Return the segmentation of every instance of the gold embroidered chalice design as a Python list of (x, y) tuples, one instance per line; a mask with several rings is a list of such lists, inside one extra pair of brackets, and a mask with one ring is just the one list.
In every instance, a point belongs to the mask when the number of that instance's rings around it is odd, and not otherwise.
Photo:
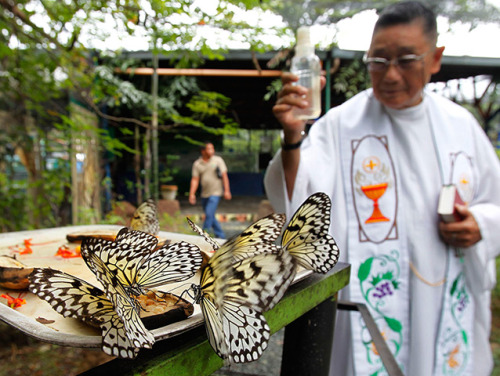
[(361, 186), (361, 191), (365, 194), (367, 198), (371, 199), (373, 202), (373, 211), (371, 215), (365, 222), (365, 224), (371, 223), (384, 222), (390, 221), (390, 219), (384, 216), (380, 210), (379, 206), (378, 201), (383, 195), (385, 193), (389, 183), (380, 183), (382, 184), (369, 185)]

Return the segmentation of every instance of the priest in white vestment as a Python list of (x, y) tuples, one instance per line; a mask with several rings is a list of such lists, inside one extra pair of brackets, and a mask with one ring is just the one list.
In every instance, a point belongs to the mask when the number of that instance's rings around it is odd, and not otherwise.
[[(283, 87), (273, 111), (284, 130), (283, 147), (270, 164), (265, 179), (266, 190), (276, 212), (286, 212), (288, 218), (309, 195), (319, 191), (325, 192), (332, 198), (332, 217), (331, 232), (340, 247), (340, 260), (351, 263), (351, 283), (341, 293), (340, 299), (356, 301), (367, 305), (403, 373), (407, 375), (490, 375), (493, 365), (489, 341), (491, 317), (490, 292), (495, 284), (495, 258), (500, 252), (500, 164), (491, 144), (473, 116), (463, 108), (424, 89), (432, 74), (439, 72), (444, 47), (436, 47), (437, 33), (435, 15), (420, 3), (412, 1), (393, 4), (383, 11), (375, 27), (370, 48), (365, 59), (370, 73), (373, 89), (364, 91), (319, 119), (305, 136), (305, 121), (293, 118), (293, 107), (306, 107), (304, 88), (292, 84), (297, 78), (290, 74), (283, 74)], [(363, 322), (357, 313), (338, 312), (330, 375), (385, 375), (385, 370)], [(436, 212), (441, 186), (455, 184), (466, 205), (456, 207), (462, 220), (452, 223), (441, 222)]]

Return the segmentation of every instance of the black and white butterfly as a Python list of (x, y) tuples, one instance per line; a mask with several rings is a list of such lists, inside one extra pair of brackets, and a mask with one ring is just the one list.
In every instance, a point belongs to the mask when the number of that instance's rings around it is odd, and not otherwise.
[(289, 253), (282, 250), (273, 243), (279, 235), (284, 222), (284, 215), (272, 215), (258, 221), (234, 238), (228, 241), (218, 248), (202, 272), (200, 284), (191, 286), (195, 294), (195, 302), (200, 304), (205, 320), (209, 342), (218, 355), (230, 362), (240, 363), (257, 360), (266, 348), (270, 335), (270, 330), (263, 314), (277, 303), (293, 280), (295, 266)]
[[(339, 256), (339, 249), (333, 237), (328, 233), (330, 225), (331, 201), (328, 195), (322, 192), (318, 192), (308, 197), (301, 206), (297, 209), (283, 233), (281, 240), (281, 247), (289, 252), (293, 257), (295, 262), (304, 268), (310, 270), (320, 273), (326, 273), (337, 263)], [(273, 241), (279, 236), (273, 231), (276, 226), (281, 228), (285, 220), (283, 215), (283, 222), (279, 221), (274, 221), (274, 216), (269, 216), (258, 222), (263, 232), (267, 229), (276, 236), (272, 239), (268, 238), (269, 241)], [(193, 230), (204, 237), (214, 250), (219, 249), (220, 245), (198, 226), (188, 219), (189, 224)]]
[[(273, 244), (279, 236), (285, 221), (285, 216), (282, 214), (272, 214), (257, 221), (237, 236), (236, 236), (224, 243), (224, 250), (234, 249), (235, 251), (233, 256), (240, 259), (250, 255), (264, 251), (267, 249), (260, 247), (253, 247), (254, 243), (262, 244), (260, 243)], [(202, 229), (188, 218), (187, 219), (190, 226), (195, 232), (204, 237), (205, 241), (211, 245), (214, 251), (218, 250), (221, 246), (218, 242)]]
[(156, 249), (158, 240), (155, 236), (139, 231), (122, 228), (117, 234), (115, 242), (97, 238), (87, 238), (82, 241), (81, 250), (82, 256), (92, 270), (93, 266), (89, 264), (87, 255), (96, 255), (105, 265), (130, 294), (139, 295), (147, 289), (165, 284), (182, 281), (191, 278), (201, 266), (202, 260), (201, 252), (198, 246), (183, 241), (165, 245), (160, 248)]
[[(60, 271), (46, 268), (35, 268), (30, 276), (29, 290), (50, 304), (55, 311), (64, 316), (79, 319), (93, 326), (99, 326), (102, 333), (102, 349), (105, 353), (122, 358), (135, 358), (140, 348), (150, 348), (155, 341), (153, 335), (144, 327), (134, 304), (122, 288), (109, 286), (107, 295), (100, 289), (76, 277)], [(114, 299), (107, 298), (110, 293)], [(106, 278), (111, 281), (111, 277)]]
[(158, 235), (160, 228), (158, 218), (158, 214), (157, 207), (155, 203), (152, 199), (148, 199), (140, 205), (135, 211), (131, 220), (130, 229), (140, 231), (154, 235)]
[(297, 263), (306, 269), (312, 270), (319, 273), (327, 273), (337, 263), (339, 256), (339, 249), (333, 237), (328, 233), (330, 224), (331, 200), (327, 194), (319, 192), (308, 197), (293, 215), (283, 234), (281, 242), (281, 247), (291, 253)]

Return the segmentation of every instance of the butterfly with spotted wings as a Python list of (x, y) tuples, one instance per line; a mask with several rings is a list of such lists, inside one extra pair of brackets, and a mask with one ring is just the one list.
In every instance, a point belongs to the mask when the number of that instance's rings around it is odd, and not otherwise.
[(297, 265), (321, 273), (327, 273), (338, 261), (339, 249), (333, 237), (328, 234), (330, 219), (331, 201), (326, 194), (320, 192), (310, 196), (298, 209), (294, 214), (283, 234), (280, 247), (274, 244), (280, 233), (285, 221), (284, 215), (273, 214), (258, 221), (236, 237), (221, 245), (188, 218), (189, 223), (193, 230), (205, 238), (216, 252), (202, 273), (200, 285), (191, 287), (195, 292), (195, 302), (200, 304), (204, 315), (210, 344), (219, 356), (232, 362), (246, 362), (258, 359), (267, 346), (269, 335), (269, 329), (262, 313), (272, 308), (279, 301), (294, 278)]
[(291, 254), (299, 265), (306, 269), (319, 273), (326, 273), (334, 267), (338, 260), (339, 256), (339, 249), (333, 237), (328, 233), (330, 225), (331, 201), (328, 195), (322, 192), (318, 192), (308, 197), (293, 215), (289, 223), (285, 229), (281, 241), (281, 246)]
[(147, 289), (170, 283), (183, 281), (192, 277), (200, 267), (202, 262), (202, 256), (199, 247), (184, 241), (167, 244), (156, 250), (158, 240), (155, 236), (139, 231), (122, 228), (117, 234), (115, 242), (97, 238), (87, 238), (82, 241), (81, 252), (84, 259), (92, 270), (93, 265), (89, 265), (87, 255), (94, 254), (105, 263), (107, 267), (130, 294), (140, 295)]
[[(339, 249), (333, 237), (328, 233), (330, 225), (331, 201), (328, 195), (322, 192), (318, 192), (308, 197), (293, 215), (290, 221), (284, 231), (281, 241), (281, 247), (289, 252), (293, 257), (295, 262), (304, 268), (310, 270), (320, 273), (326, 273), (337, 263), (339, 256)], [(197, 225), (188, 218), (188, 222), (193, 230), (200, 235), (216, 250), (220, 248), (219, 244)], [(266, 221), (262, 225), (269, 225)]]
[(155, 203), (151, 198), (140, 204), (134, 212), (131, 220), (130, 227), (133, 230), (141, 231), (155, 236), (159, 234), (160, 228), (158, 218), (158, 212), (157, 207)]
[(151, 348), (154, 342), (154, 338), (144, 326), (138, 314), (134, 303), (119, 285), (115, 289), (112, 285), (108, 290), (114, 298), (110, 299), (103, 291), (81, 279), (60, 271), (47, 268), (34, 268), (30, 278), (29, 290), (40, 298), (49, 303), (55, 311), (64, 316), (79, 319), (91, 325), (100, 327), (102, 336), (102, 349), (106, 354), (123, 358), (135, 358), (140, 348)]
[(139, 348), (151, 348), (155, 339), (144, 326), (139, 317), (139, 304), (130, 295), (140, 295), (145, 289), (190, 278), (200, 267), (202, 259), (198, 246), (183, 242), (168, 244), (153, 252), (158, 242), (157, 238), (148, 234), (123, 228), (118, 234), (114, 242), (96, 238), (86, 238), (82, 241), (81, 250), (82, 257), (104, 288), (104, 292), (82, 280), (62, 272), (45, 269), (37, 269), (32, 275), (30, 290), (37, 295), (48, 302), (61, 314), (99, 325), (103, 336), (103, 351), (109, 354), (127, 358), (135, 357)]
[(273, 214), (258, 221), (237, 236), (229, 240), (217, 249), (202, 272), (200, 284), (192, 286), (195, 302), (200, 304), (205, 321), (209, 342), (218, 355), (230, 363), (241, 363), (257, 360), (266, 348), (270, 335), (270, 329), (262, 313), (273, 307), (281, 298), (293, 279), (294, 267), (290, 254), (273, 244), (279, 235), (284, 222), (284, 215)]

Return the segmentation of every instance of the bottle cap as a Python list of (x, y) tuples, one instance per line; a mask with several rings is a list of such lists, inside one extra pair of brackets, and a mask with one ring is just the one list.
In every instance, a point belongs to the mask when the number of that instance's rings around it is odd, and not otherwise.
[(314, 53), (314, 46), (311, 42), (310, 32), (310, 28), (306, 26), (301, 26), (297, 31), (297, 42), (295, 51), (297, 56), (302, 56)]

